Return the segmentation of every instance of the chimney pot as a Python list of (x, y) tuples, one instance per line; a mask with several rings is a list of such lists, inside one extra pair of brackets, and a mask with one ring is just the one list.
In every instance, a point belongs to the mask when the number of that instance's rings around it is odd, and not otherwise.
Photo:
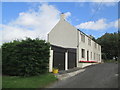
[(61, 13), (60, 18), (62, 20), (66, 19), (65, 18), (65, 14), (63, 13)]

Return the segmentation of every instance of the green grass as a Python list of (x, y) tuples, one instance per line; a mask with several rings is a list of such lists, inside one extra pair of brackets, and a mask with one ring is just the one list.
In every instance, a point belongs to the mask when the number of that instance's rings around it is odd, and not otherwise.
[(104, 60), (104, 62), (109, 63), (117, 63), (119, 61), (111, 60)]
[(44, 74), (39, 76), (26, 77), (12, 76), (3, 76), (2, 79), (2, 88), (43, 88), (52, 83), (56, 81), (58, 79), (51, 73), (46, 73), (48, 74)]

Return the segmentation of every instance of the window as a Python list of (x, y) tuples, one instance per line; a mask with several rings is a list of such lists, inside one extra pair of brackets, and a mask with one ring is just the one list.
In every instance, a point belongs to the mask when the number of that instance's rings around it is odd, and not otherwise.
[(98, 50), (100, 50), (100, 45), (98, 45)]
[(94, 61), (95, 59), (95, 52), (94, 54)]
[(92, 51), (91, 53), (91, 60), (92, 58)]
[(88, 38), (88, 45), (92, 46), (91, 45), (91, 40), (92, 39)]
[(97, 53), (97, 60), (99, 60), (99, 55)]
[(95, 42), (95, 48), (97, 48), (97, 44)]
[(99, 44), (98, 46), (98, 51), (99, 49)]
[(85, 35), (81, 34), (81, 41), (84, 42), (85, 42)]
[(100, 53), (99, 55), (99, 62), (100, 60)]
[(82, 58), (85, 58), (85, 49), (81, 49), (82, 54), (81, 55)]

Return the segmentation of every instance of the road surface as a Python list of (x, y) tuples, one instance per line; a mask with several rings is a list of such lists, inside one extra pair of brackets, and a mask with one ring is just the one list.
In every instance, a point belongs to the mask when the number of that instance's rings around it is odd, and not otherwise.
[(104, 63), (102, 64), (98, 64), (93, 66), (87, 67), (85, 71), (78, 74), (72, 77), (65, 80), (62, 80), (57, 82), (48, 88), (118, 88), (118, 64), (114, 63)]

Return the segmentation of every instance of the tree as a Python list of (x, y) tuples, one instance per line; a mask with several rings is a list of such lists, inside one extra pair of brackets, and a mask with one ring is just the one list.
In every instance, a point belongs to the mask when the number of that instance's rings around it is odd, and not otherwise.
[[(116, 60), (118, 57), (118, 33), (114, 32), (116, 33), (106, 33), (102, 36), (96, 40), (102, 47), (102, 54), (103, 52), (105, 57), (106, 55), (106, 59), (113, 59), (113, 56)], [(105, 59), (105, 58), (104, 57), (104, 59)]]

